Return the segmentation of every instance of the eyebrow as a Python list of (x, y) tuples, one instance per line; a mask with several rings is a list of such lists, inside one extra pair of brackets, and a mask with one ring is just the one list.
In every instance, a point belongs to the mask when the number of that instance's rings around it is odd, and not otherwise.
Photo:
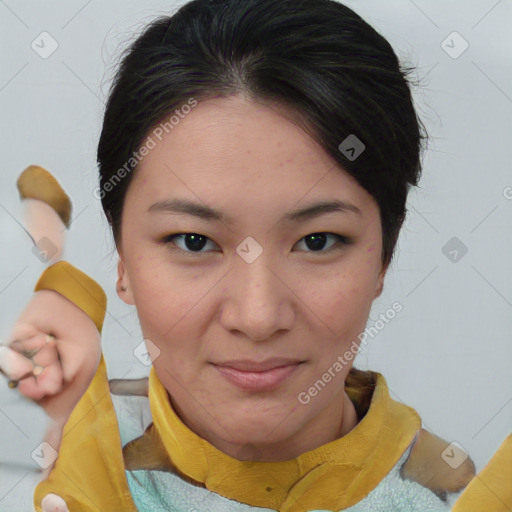
[[(148, 212), (164, 212), (169, 213), (184, 214), (197, 217), (204, 220), (221, 222), (229, 224), (233, 224), (235, 219), (220, 211), (202, 204), (183, 199), (176, 199), (178, 198), (155, 202), (148, 210)], [(295, 222), (309, 220), (331, 212), (352, 213), (362, 217), (362, 212), (358, 207), (351, 203), (339, 200), (330, 200), (317, 202), (300, 209), (293, 210), (285, 214), (281, 219), (290, 222)]]

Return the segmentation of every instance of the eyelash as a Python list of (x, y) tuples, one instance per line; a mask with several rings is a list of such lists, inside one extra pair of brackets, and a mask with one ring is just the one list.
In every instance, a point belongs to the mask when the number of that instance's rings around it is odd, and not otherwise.
[[(298, 243), (304, 240), (309, 236), (322, 234), (334, 236), (337, 240), (335, 244), (326, 250), (312, 251), (304, 251), (306, 252), (323, 254), (328, 253), (332, 251), (351, 244), (352, 240), (344, 236), (335, 233), (325, 232), (315, 232), (309, 234), (302, 238), (296, 243)], [(174, 239), (178, 237), (182, 237), (188, 235), (196, 235), (204, 238), (210, 241), (212, 241), (207, 237), (198, 233), (188, 232), (183, 233), (177, 233), (168, 235), (162, 239), (162, 243), (167, 244), (173, 243)], [(194, 251), (186, 250), (176, 247), (176, 249), (186, 254), (191, 255), (197, 255), (205, 253), (207, 251)]]

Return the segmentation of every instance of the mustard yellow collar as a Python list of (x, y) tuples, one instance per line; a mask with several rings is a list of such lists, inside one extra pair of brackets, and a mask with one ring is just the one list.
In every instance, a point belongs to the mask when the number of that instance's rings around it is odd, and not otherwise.
[(314, 509), (340, 510), (359, 502), (387, 475), (410, 444), (421, 426), (421, 420), (415, 410), (391, 398), (384, 377), (376, 371), (377, 381), (370, 406), (366, 414), (356, 427), (345, 436), (303, 454), (295, 459), (281, 462), (245, 462), (232, 458), (198, 436), (183, 423), (171, 406), (167, 391), (152, 368), (149, 377), (149, 399), (153, 421), (169, 457), (180, 471), (194, 480), (201, 482), (210, 490), (228, 498), (254, 506), (275, 509), (284, 512), (295, 512)]

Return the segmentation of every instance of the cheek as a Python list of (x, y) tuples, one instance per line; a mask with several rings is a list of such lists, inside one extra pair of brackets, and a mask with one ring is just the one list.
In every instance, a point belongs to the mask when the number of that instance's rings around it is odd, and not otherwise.
[(176, 308), (178, 295), (177, 290), (181, 290), (181, 285), (174, 277), (167, 274), (159, 258), (147, 252), (143, 255), (136, 253), (127, 258), (127, 270), (137, 312), (144, 334), (167, 330), (171, 328), (174, 314), (178, 314)]
[(336, 272), (318, 282), (314, 288), (309, 280), (304, 295), (304, 302), (307, 307), (316, 314), (317, 324), (326, 328), (333, 337), (344, 337), (364, 328), (368, 318), (375, 292), (375, 285), (372, 272), (364, 270), (353, 270), (349, 272)]
[(162, 262), (161, 258), (146, 256), (142, 257), (138, 256), (134, 261), (134, 265), (129, 269), (131, 285), (138, 316), (144, 336), (157, 340), (161, 345), (168, 339), (184, 339), (185, 332), (190, 333), (192, 326), (198, 323), (194, 321), (201, 313), (200, 303), (209, 287), (206, 287), (190, 274), (176, 269), (172, 269), (169, 264)]

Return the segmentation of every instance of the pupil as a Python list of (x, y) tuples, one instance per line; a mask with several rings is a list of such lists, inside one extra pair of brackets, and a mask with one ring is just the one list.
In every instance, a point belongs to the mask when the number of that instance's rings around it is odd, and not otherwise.
[[(318, 234), (313, 234), (306, 237), (306, 243), (309, 249), (314, 250), (322, 249), (325, 244), (325, 240), (326, 236), (325, 234), (320, 233)], [(310, 241), (314, 242), (312, 244), (308, 243)]]
[(188, 234), (185, 238), (185, 242), (188, 249), (193, 251), (196, 250), (200, 250), (204, 247), (205, 243), (204, 237), (199, 235), (193, 234)]

